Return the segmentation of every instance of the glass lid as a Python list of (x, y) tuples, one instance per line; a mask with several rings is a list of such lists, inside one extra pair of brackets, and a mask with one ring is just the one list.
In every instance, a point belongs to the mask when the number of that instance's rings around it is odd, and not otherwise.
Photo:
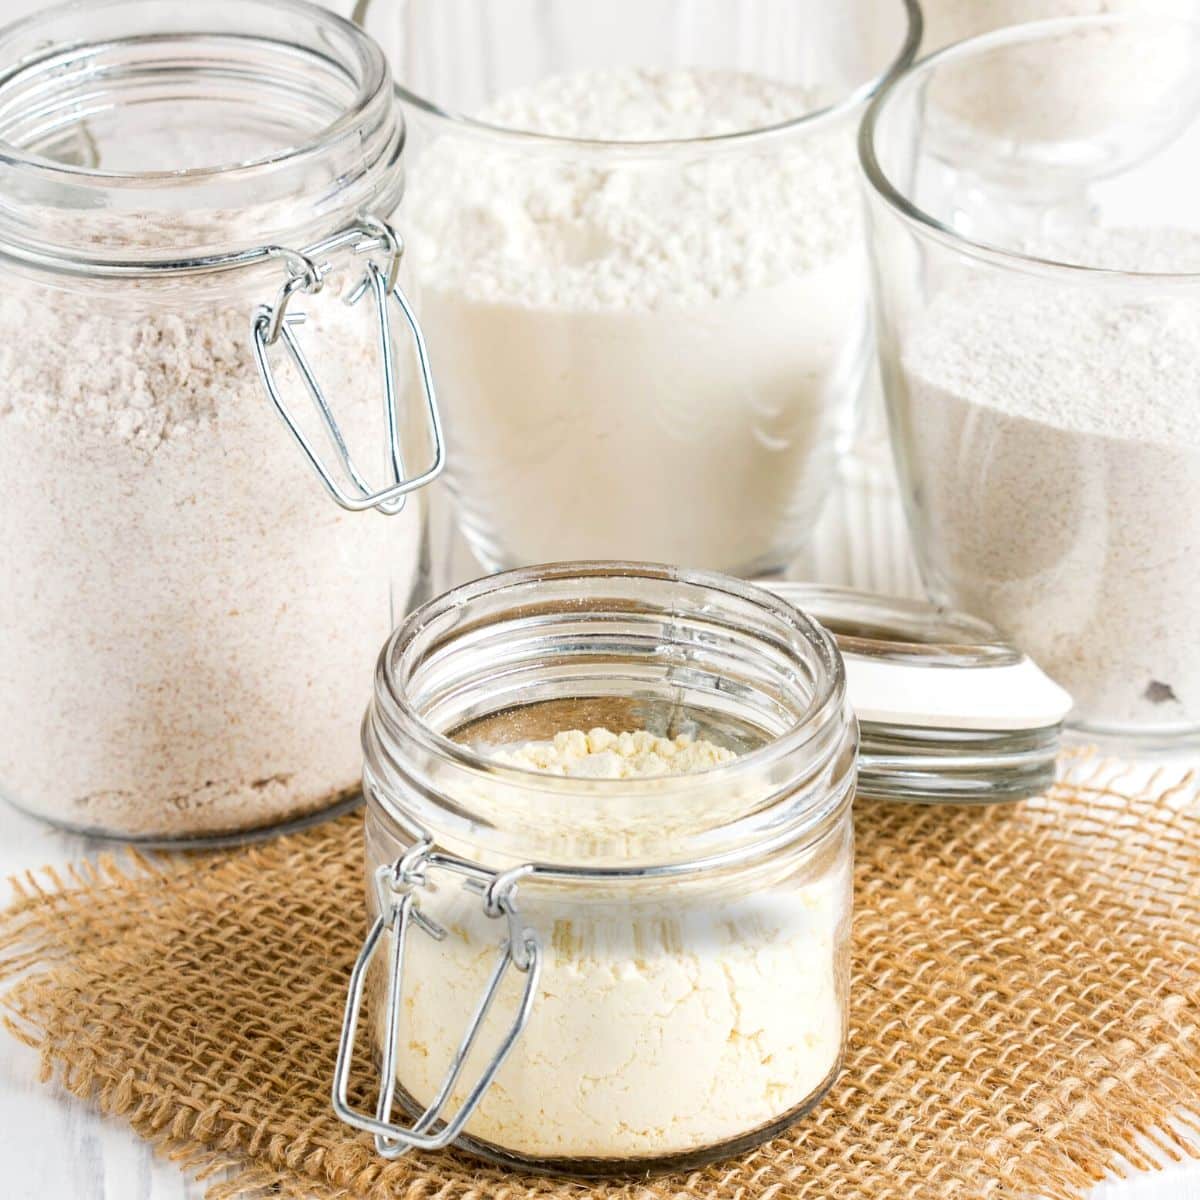
[(989, 803), (1018, 800), (1043, 792), (1053, 781), (1063, 722), (1072, 706), (1071, 697), (987, 622), (920, 601), (808, 584), (779, 582), (762, 585), (820, 622), (833, 635), (845, 662), (848, 695), (860, 722), (859, 795), (872, 798), (931, 803)]

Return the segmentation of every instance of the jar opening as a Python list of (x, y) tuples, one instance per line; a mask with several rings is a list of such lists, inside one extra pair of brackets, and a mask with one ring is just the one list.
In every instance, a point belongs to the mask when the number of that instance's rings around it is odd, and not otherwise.
[(386, 61), (380, 48), (348, 21), (300, 0), (220, 0), (199, 6), (175, 0), (105, 0), (59, 6), (0, 30), (0, 156), (9, 174), (0, 203), (0, 243), (7, 254), (156, 265), (280, 242), (299, 246), (318, 240), (349, 213), (369, 210), (383, 193), (397, 186), (394, 168), (403, 138)]
[[(653, 565), (566, 564), (508, 572), (455, 590), (420, 609), (393, 635), (379, 661), (375, 697), (364, 726), (369, 792), (438, 835), (462, 821), (525, 858), (546, 860), (702, 857), (720, 843), (760, 840), (765, 830), (795, 823), (798, 836), (847, 802), (853, 775), (853, 721), (846, 706), (841, 660), (828, 634), (793, 608), (758, 589), (718, 575)], [(622, 780), (565, 777), (498, 763), (489, 755), (499, 746), (547, 739), (563, 729), (596, 727), (711, 740), (739, 755), (734, 761), (699, 773)]]
[[(608, 4), (589, 10), (569, 4), (532, 9), (525, 21), (518, 12), (507, 17), (506, 39), (494, 38), (482, 27), (479, 36), (489, 38), (488, 70), (469, 82), (414, 53), (411, 46), (437, 41), (450, 30), (458, 37), (490, 20), (477, 0), (422, 0), (406, 7), (399, 51), (407, 67), (396, 91), (405, 103), (434, 119), (455, 124), (456, 131), (520, 145), (523, 153), (540, 147), (550, 152), (656, 154), (668, 147), (741, 150), (760, 142), (838, 120), (855, 111), (914, 60), (922, 37), (922, 17), (916, 0), (849, 0), (835, 12), (819, 0), (757, 0), (750, 15), (736, 6), (714, 12), (711, 6), (639, 1), (625, 12)], [(666, 70), (680, 68), (754, 73), (785, 86), (795, 84), (814, 100), (775, 123), (695, 136), (569, 135), (542, 128), (532, 129), (477, 115), (495, 96), (544, 82), (542, 44), (552, 30), (556, 56), (572, 63), (579, 74), (638, 66)], [(374, 29), (373, 17), (388, 6), (361, 0), (357, 9)], [(624, 30), (619, 43), (606, 36), (614, 27)]]

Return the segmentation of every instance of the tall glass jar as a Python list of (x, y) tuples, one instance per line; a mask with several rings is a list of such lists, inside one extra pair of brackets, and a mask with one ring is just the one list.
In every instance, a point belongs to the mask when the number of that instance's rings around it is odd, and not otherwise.
[[(394, 354), (387, 325), (404, 317), (388, 295), (398, 256), (386, 220), (400, 199), (403, 128), (384, 55), (360, 30), (328, 12), (294, 0), (111, 0), (52, 9), (0, 31), (0, 474), (6, 482), (0, 517), (0, 794), (17, 806), (75, 830), (140, 839), (183, 840), (237, 835), (309, 816), (356, 792), (360, 761), (354, 716), (381, 636), (423, 591), (423, 512), (416, 488), (436, 471), (441, 452), (432, 408), (404, 415), (380, 365)], [(304, 461), (307, 454), (345, 509), (330, 503)]]
[(1200, 23), (1171, 17), (1124, 13), (1041, 22), (985, 35), (931, 56), (879, 96), (863, 124), (861, 150), (869, 185), (869, 223), (877, 286), (881, 357), (894, 446), (924, 581), (934, 598), (992, 621), (1074, 697), (1073, 722), (1093, 735), (1177, 743), (1200, 732), (1200, 224), (1190, 193), (1200, 161)]
[[(846, 700), (841, 662), (829, 634), (782, 601), (723, 576), (609, 562), (515, 571), (461, 587), (416, 612), (386, 644), (364, 728), (369, 897), (376, 922), (355, 973), (335, 1088), (335, 1107), (348, 1122), (376, 1133), (382, 1154), (454, 1143), (489, 1158), (558, 1172), (600, 1174), (691, 1166), (759, 1143), (809, 1111), (837, 1076), (846, 1032), (856, 726)], [(498, 748), (593, 726), (707, 739), (739, 755), (726, 765), (687, 775), (624, 779), (555, 776), (496, 762)], [(386, 1081), (376, 1117), (349, 1108), (350, 1049), (363, 992), (369, 993), (373, 1041)], [(411, 1126), (396, 1123), (393, 1107), (416, 1117)], [(393, 962), (386, 971), (374, 959), (386, 947)]]
[(456, 456), (447, 473), (466, 540), (487, 569), (580, 558), (632, 558), (756, 575), (782, 571), (806, 544), (855, 421), (872, 349), (853, 140), (864, 103), (884, 79), (910, 61), (920, 32), (916, 5), (905, 0), (775, 0), (722, 6), (691, 0), (622, 0), (593, 6), (562, 0), (497, 8), (487, 0), (376, 0), (365, 7), (368, 26), (390, 50), (412, 138), (408, 195), (401, 212), (418, 309), (440, 363), (439, 383)]

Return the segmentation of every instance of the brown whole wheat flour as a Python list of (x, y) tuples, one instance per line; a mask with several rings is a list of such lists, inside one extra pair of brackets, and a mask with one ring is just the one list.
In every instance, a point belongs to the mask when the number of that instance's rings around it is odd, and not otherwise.
[(1082, 1196), (1107, 1170), (1200, 1154), (1200, 1076), (1200, 799), (1191, 781), (1128, 793), (1118, 770), (1075, 762), (1047, 798), (989, 811), (861, 803), (857, 811), (855, 962), (850, 1044), (843, 1074), (823, 1103), (793, 1130), (747, 1155), (688, 1175), (584, 1185), (504, 1172), (449, 1152), (387, 1162), (331, 1115), (328, 1093), (348, 971), (363, 934), (361, 822), (352, 817), (254, 849), (166, 862), (103, 863), (26, 878), (0, 924), (0, 963), (11, 1030), (41, 1048), (46, 1073), (125, 1120), (189, 1168), (232, 1175), (213, 1186), (213, 1199), (269, 1194), (307, 1200), (402, 1197), (408, 1200), (510, 1200), (553, 1196), (632, 1200), (883, 1200)]

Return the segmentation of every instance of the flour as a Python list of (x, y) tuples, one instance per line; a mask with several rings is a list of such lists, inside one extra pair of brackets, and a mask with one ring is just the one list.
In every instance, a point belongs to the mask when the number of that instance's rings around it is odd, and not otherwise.
[[(918, 542), (922, 542), (929, 584), (964, 608), (998, 624), (1075, 698), (1077, 718), (1104, 726), (1168, 727), (1200, 724), (1200, 402), (1200, 303), (1194, 289), (1075, 286), (1021, 276), (945, 292), (931, 305), (903, 351), (904, 393), (895, 409), (895, 434), (913, 473)], [(1200, 237), (1183, 231), (1115, 231), (1029, 247), (1066, 262), (1148, 271), (1200, 271)]]
[(736, 756), (733, 752), (704, 739), (696, 740), (686, 736), (668, 738), (641, 731), (617, 733), (604, 729), (594, 729), (588, 732), (577, 730), (559, 732), (552, 740), (526, 743), (516, 748), (502, 748), (491, 755), (497, 762), (553, 774), (583, 778), (641, 778), (692, 773), (732, 761)]
[[(521, 918), (538, 931), (546, 954), (530, 1023), (466, 1128), (468, 1135), (527, 1158), (657, 1159), (715, 1147), (784, 1119), (818, 1096), (837, 1068), (845, 1026), (844, 959), (850, 908), (850, 849), (843, 834), (814, 861), (780, 865), (754, 879), (618, 889), (594, 884), (568, 888), (521, 886)], [(483, 916), (478, 896), (455, 886), (422, 890), (421, 909), (450, 931), (442, 943), (414, 934), (409, 940), (397, 1080), (418, 1102), (431, 1100), (495, 962), (497, 925)], [(664, 761), (673, 762), (676, 775), (723, 765), (735, 756), (710, 742), (597, 730), (564, 732), (552, 740), (490, 750), (501, 762), (570, 775), (645, 779), (663, 774)], [(498, 1004), (509, 1014), (520, 982), (511, 979)], [(500, 1034), (494, 1027), (483, 1037), (490, 1051)]]
[[(843, 118), (812, 133), (789, 132), (746, 144), (709, 143), (637, 154), (567, 143), (537, 151), (447, 132), (414, 158), (404, 212), (424, 328), (439, 363), (439, 387), (455, 452), (450, 474), (464, 528), (475, 552), (491, 567), (574, 558), (632, 558), (747, 571), (778, 569), (806, 542), (833, 469), (833, 443), (843, 431), (864, 370), (867, 340), (852, 121)], [(499, 125), (561, 136), (638, 140), (684, 138), (776, 125), (821, 105), (810, 92), (751, 75), (697, 70), (661, 72), (627, 69), (552, 78), (497, 100), (479, 119)]]
[[(403, 609), (416, 582), (421, 533), (419, 500), (400, 519), (337, 510), (310, 473), (263, 391), (251, 356), (249, 324), (255, 298), (241, 295), (174, 310), (165, 299), (139, 300), (134, 286), (119, 306), (110, 296), (79, 296), (12, 281), (0, 297), (0, 475), (9, 482), (0, 519), (4, 579), (0, 600), (0, 793), (22, 807), (71, 826), (129, 836), (175, 837), (243, 831), (309, 813), (356, 788), (360, 767), (357, 725), (377, 649), (392, 622), (388, 578)], [(297, 305), (311, 314), (301, 334), (344, 419), (352, 445), (380, 445), (379, 386), (366, 304), (353, 311), (314, 299)], [(284, 373), (289, 396), (301, 397), (298, 380)]]

